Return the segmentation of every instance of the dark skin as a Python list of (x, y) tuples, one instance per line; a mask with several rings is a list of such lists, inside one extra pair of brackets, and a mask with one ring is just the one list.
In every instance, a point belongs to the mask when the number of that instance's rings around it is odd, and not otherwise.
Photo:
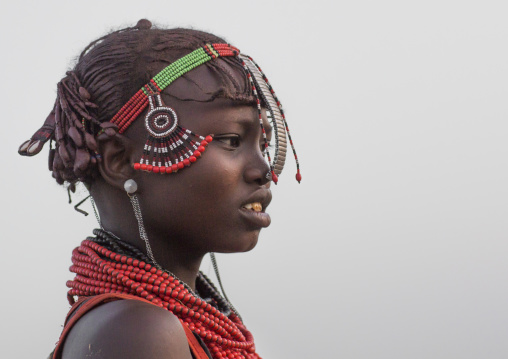
[[(197, 162), (175, 174), (163, 175), (134, 171), (132, 164), (139, 161), (146, 136), (143, 117), (138, 118), (125, 133), (101, 141), (99, 145), (103, 160), (99, 168), (101, 177), (92, 184), (90, 189), (99, 209), (102, 224), (105, 229), (145, 251), (144, 243), (139, 236), (138, 226), (131, 204), (123, 186), (126, 179), (134, 179), (138, 185), (137, 191), (145, 226), (156, 261), (194, 289), (196, 279), (203, 256), (210, 252), (242, 252), (250, 250), (256, 245), (260, 230), (271, 223), (267, 213), (256, 214), (242, 207), (255, 201), (263, 204), (263, 213), (271, 200), (270, 183), (265, 175), (270, 171), (262, 152), (264, 144), (256, 107), (224, 98), (218, 98), (210, 102), (180, 100), (190, 98), (199, 99), (219, 85), (216, 75), (202, 65), (170, 86), (171, 95), (163, 92), (163, 101), (178, 113), (180, 125), (204, 136), (213, 133), (214, 139)], [(63, 348), (63, 358), (186, 359), (192, 358), (181, 323), (172, 313), (147, 303), (133, 300), (122, 300), (105, 304), (86, 314), (71, 330)], [(270, 138), (271, 127), (264, 117), (264, 125)]]

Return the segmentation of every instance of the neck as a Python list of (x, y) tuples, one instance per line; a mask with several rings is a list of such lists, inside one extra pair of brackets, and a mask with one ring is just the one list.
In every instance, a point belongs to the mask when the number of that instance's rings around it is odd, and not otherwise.
[[(196, 290), (196, 281), (201, 263), (204, 255), (195, 255), (191, 251), (175, 246), (173, 241), (167, 240), (161, 240), (155, 235), (151, 236), (149, 231), (147, 234), (156, 264), (162, 269), (170, 272), (178, 279), (189, 287), (194, 291)], [(118, 226), (103, 225), (104, 230), (112, 234), (122, 240), (131, 244), (137, 248), (142, 252), (149, 257), (147, 251), (145, 242), (140, 238), (139, 231), (128, 233), (123, 226), (117, 227)], [(156, 241), (151, 239), (156, 237)]]
[(187, 250), (178, 247), (167, 241), (154, 241), (153, 245), (150, 237), (150, 232), (148, 235), (153, 251), (155, 260), (160, 267), (169, 271), (186, 284), (195, 292), (196, 280), (203, 257), (203, 255), (196, 255)]
[[(177, 241), (172, 238), (168, 238), (168, 235), (164, 233), (153, 233), (150, 229), (146, 229), (148, 239), (156, 262), (161, 268), (169, 271), (195, 291), (196, 280), (204, 254), (198, 254), (186, 247), (177, 244), (178, 242), (185, 243), (185, 241)], [(136, 247), (147, 255), (146, 243), (140, 236), (138, 223), (134, 215), (133, 209), (128, 197), (120, 191), (113, 201), (110, 196), (108, 201), (103, 201), (101, 196), (95, 196), (98, 209), (100, 215), (102, 228), (106, 231), (111, 233), (122, 240)]]

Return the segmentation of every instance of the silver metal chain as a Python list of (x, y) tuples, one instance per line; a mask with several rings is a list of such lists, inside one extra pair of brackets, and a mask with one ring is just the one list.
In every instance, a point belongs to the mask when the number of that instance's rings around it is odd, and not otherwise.
[(140, 238), (145, 242), (147, 254), (149, 258), (153, 261), (153, 263), (160, 267), (156, 261), (154, 257), (144, 225), (140, 207), (138, 199), (136, 195), (132, 194), (133, 195), (129, 195), (130, 200), (134, 210), (134, 213), (138, 223)]
[(214, 270), (216, 276), (223, 296), (226, 301), (227, 302), (230, 309), (243, 321), (243, 320), (239, 313), (233, 305), (227, 296), (224, 289), (220, 275), (217, 262), (215, 255), (215, 253), (211, 252), (210, 251), (210, 256), (211, 260)]
[(101, 222), (100, 217), (98, 213), (98, 211), (96, 207), (95, 202), (92, 195), (89, 196), (90, 200), (95, 216), (100, 227), (100, 228), (104, 230), (104, 229)]

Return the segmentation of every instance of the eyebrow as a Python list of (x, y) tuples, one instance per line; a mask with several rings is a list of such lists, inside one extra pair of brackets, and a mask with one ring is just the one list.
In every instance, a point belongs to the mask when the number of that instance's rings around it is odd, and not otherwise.
[[(252, 118), (242, 117), (234, 117), (231, 122), (233, 122), (240, 125), (251, 125), (252, 123)], [(266, 132), (271, 132), (273, 131), (273, 127), (270, 123), (270, 121), (267, 122), (269, 123), (264, 123), (263, 121), (263, 126)]]

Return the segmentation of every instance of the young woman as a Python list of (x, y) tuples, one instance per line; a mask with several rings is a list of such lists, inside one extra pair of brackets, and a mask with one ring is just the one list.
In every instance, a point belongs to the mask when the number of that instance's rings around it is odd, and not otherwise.
[(77, 276), (67, 283), (69, 301), (73, 305), (52, 358), (258, 358), (252, 337), (234, 308), (199, 270), (203, 256), (210, 252), (246, 252), (256, 245), (260, 230), (271, 223), (266, 209), (271, 200), (270, 183), (276, 182), (284, 164), (289, 133), (282, 108), (267, 79), (252, 59), (214, 35), (189, 29), (154, 29), (148, 20), (140, 20), (136, 26), (114, 32), (91, 43), (83, 52), (74, 68), (59, 82), (55, 106), (42, 127), (19, 148), (20, 154), (31, 156), (40, 152), (45, 143), (50, 142), (49, 167), (58, 183), (67, 183), (72, 191), (79, 180), (86, 185), (97, 208), (101, 226), (73, 252), (71, 270)]

